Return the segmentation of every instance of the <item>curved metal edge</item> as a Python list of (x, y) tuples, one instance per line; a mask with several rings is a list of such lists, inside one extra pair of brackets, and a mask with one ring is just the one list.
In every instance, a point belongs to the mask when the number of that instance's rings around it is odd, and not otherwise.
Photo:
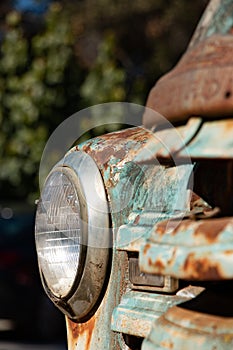
[(144, 341), (142, 345), (142, 350), (149, 350), (153, 349), (160, 350), (171, 349), (175, 350), (186, 349), (195, 350), (198, 344), (200, 350), (209, 349), (221, 349), (228, 350), (232, 349), (233, 342), (232, 325), (233, 319), (224, 319), (220, 317), (208, 315), (192, 311), (185, 310), (176, 306), (174, 306), (154, 322), (149, 335)]

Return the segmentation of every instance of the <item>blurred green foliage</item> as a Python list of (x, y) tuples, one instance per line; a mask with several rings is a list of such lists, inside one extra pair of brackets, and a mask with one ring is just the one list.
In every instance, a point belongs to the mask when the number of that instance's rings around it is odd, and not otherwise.
[[(38, 169), (41, 156), (47, 139), (50, 133), (70, 112), (73, 97), (77, 98), (77, 91), (75, 91), (75, 85), (78, 81), (77, 67), (74, 62), (73, 44), (74, 40), (69, 22), (68, 14), (64, 12), (60, 4), (56, 3), (52, 5), (47, 15), (41, 32), (29, 39), (24, 35), (21, 15), (16, 12), (10, 12), (6, 18), (7, 29), (6, 34), (1, 46), (0, 73), (0, 156), (0, 173), (1, 193), (8, 189), (6, 195), (13, 196), (26, 196), (35, 191), (38, 186)], [(68, 77), (73, 75), (73, 81), (68, 81)]]
[[(61, 1), (52, 3), (45, 17), (39, 19), (39, 27), (33, 30), (26, 28), (23, 15), (15, 11), (8, 13), (4, 24), (5, 34), (0, 49), (0, 185), (1, 197), (5, 196), (33, 199), (38, 191), (38, 174), (39, 164), (45, 143), (52, 132), (63, 120), (82, 108), (101, 103), (123, 101), (144, 104), (150, 88), (158, 78), (175, 64), (184, 50), (208, 0), (199, 0), (192, 2), (182, 0), (156, 1), (152, 0), (118, 1), (103, 0)], [(104, 124), (111, 122), (104, 115), (100, 122)], [(88, 120), (84, 120), (83, 131), (88, 130)], [(105, 132), (104, 128), (97, 131)]]
[(99, 48), (99, 53), (93, 66), (86, 78), (82, 86), (80, 91), (82, 96), (86, 101), (87, 105), (91, 105), (103, 103), (108, 102), (124, 101), (126, 97), (126, 88), (125, 90), (126, 75), (124, 69), (117, 64), (116, 57), (116, 46), (115, 37), (113, 33), (106, 35), (105, 40), (101, 44)]

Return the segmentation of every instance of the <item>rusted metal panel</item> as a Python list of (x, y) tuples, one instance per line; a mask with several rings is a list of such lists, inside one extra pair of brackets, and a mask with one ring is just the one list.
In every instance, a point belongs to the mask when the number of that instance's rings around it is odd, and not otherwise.
[[(120, 349), (119, 334), (110, 330), (110, 320), (113, 308), (118, 304), (122, 295), (129, 286), (128, 275), (128, 265), (127, 252), (119, 250), (116, 244), (116, 240), (118, 227), (130, 222), (134, 227), (143, 226), (146, 221), (144, 215), (140, 216), (143, 211), (147, 212), (153, 209), (156, 213), (170, 213), (176, 210), (183, 211), (187, 203), (187, 185), (192, 169), (192, 165), (182, 165), (179, 169), (175, 167), (167, 167), (156, 164), (151, 164), (139, 165), (134, 162), (135, 155), (150, 139), (154, 137), (153, 133), (148, 131), (143, 128), (132, 128), (93, 139), (73, 148), (71, 152), (78, 150), (86, 152), (95, 160), (101, 172), (106, 188), (107, 195), (109, 200), (113, 231), (113, 243), (111, 273), (107, 289), (100, 306), (95, 314), (95, 327), (91, 327), (94, 319), (87, 320), (86, 322), (75, 325), (71, 322), (67, 322), (69, 335), (69, 350), (85, 349), (89, 346), (88, 350), (105, 349)], [(103, 333), (109, 335), (103, 339)], [(155, 219), (150, 214), (153, 224)]]
[[(160, 165), (156, 160), (149, 164), (138, 164), (135, 159), (135, 156), (143, 146), (147, 145), (151, 140), (155, 138), (154, 134), (142, 128), (138, 127), (102, 136), (79, 145), (77, 149), (86, 152), (91, 155), (98, 165), (102, 174), (108, 195), (113, 223), (114, 228), (123, 224), (128, 224), (128, 217), (133, 212), (139, 215), (135, 220), (134, 226), (138, 226), (141, 211), (153, 211), (156, 213), (170, 213), (174, 211), (182, 211), (187, 203), (187, 185), (193, 168), (193, 164), (188, 164), (177, 167), (173, 166), (169, 167)], [(151, 153), (145, 149), (145, 152)]]
[[(190, 117), (195, 115), (202, 116), (206, 118), (213, 117), (221, 118), (223, 116), (232, 115), (233, 107), (233, 81), (231, 77), (233, 62), (233, 15), (232, 17), (233, 5), (232, 0), (211, 0), (194, 34), (186, 52), (176, 66), (167, 74), (160, 79), (152, 89), (147, 100), (147, 106), (160, 113), (170, 121), (175, 121), (186, 120)], [(146, 110), (143, 119), (143, 123), (146, 127), (150, 128), (157, 124), (158, 121), (155, 113), (154, 115)]]
[[(131, 161), (134, 156), (137, 152), (143, 145), (147, 143), (150, 138), (153, 137), (153, 133), (146, 129), (142, 127), (136, 127), (116, 132), (110, 133), (106, 135), (100, 136), (85, 142), (75, 147), (77, 150), (81, 150), (87, 153), (93, 157), (100, 168), (105, 170), (109, 167), (113, 166), (113, 164), (119, 163), (122, 161), (126, 162)], [(74, 147), (73, 151), (76, 149)]]
[(170, 275), (176, 278), (199, 280), (216, 280), (229, 279), (233, 278), (233, 272), (232, 268), (233, 260), (233, 218), (219, 218), (215, 219), (209, 219), (196, 221), (192, 220), (184, 220), (181, 222), (174, 220), (170, 220), (158, 223), (152, 231), (149, 239), (141, 248), (139, 258), (140, 269), (144, 272), (157, 274)]
[(85, 322), (81, 323), (76, 323), (66, 317), (68, 344), (68, 350), (105, 350), (114, 349), (118, 350), (122, 349), (120, 336), (111, 330), (111, 317), (114, 307), (120, 303), (121, 296), (125, 293), (127, 284), (127, 279), (124, 277), (127, 276), (127, 256), (125, 252), (114, 251), (113, 254), (112, 269), (108, 287), (99, 306), (94, 315)]
[(225, 217), (227, 218), (221, 218), (201, 220), (184, 220), (178, 223), (177, 220), (170, 220), (161, 222), (156, 225), (150, 237), (152, 242), (164, 244), (165, 243), (169, 244), (187, 246), (187, 247), (202, 246), (207, 244), (220, 243), (233, 243), (233, 218)]
[[(187, 191), (187, 186), (193, 166), (189, 164), (178, 167), (180, 168), (163, 166), (157, 163), (139, 165), (134, 161), (136, 153), (153, 138), (154, 134), (142, 128), (132, 128), (100, 137), (86, 142), (73, 149), (71, 153), (80, 150), (86, 152), (93, 158), (98, 165), (103, 177), (110, 205), (113, 230), (113, 257), (111, 269), (111, 274), (107, 289), (101, 304), (93, 317), (82, 324), (73, 324), (71, 321), (67, 322), (69, 335), (69, 350), (86, 349), (115, 349), (120, 348), (119, 333), (114, 333), (110, 328), (110, 320), (113, 309), (119, 304), (121, 296), (130, 285), (128, 278), (128, 261), (126, 251), (121, 251), (121, 245), (126, 245), (133, 242), (135, 237), (135, 232), (130, 226), (136, 229), (142, 228), (142, 232), (136, 235), (139, 239), (141, 234), (145, 234), (146, 223), (150, 230), (158, 219), (170, 217), (172, 212), (177, 211), (183, 213), (187, 208), (189, 195)], [(119, 226), (123, 227), (129, 225), (129, 231), (122, 234), (118, 241), (117, 231)], [(109, 335), (104, 339), (102, 333)]]
[[(168, 220), (175, 220), (176, 223), (184, 218), (198, 219), (211, 217), (219, 213), (219, 208), (213, 208), (197, 194), (190, 190), (186, 190), (187, 194), (183, 197), (184, 201), (184, 206), (176, 207), (176, 210), (172, 210), (171, 206), (169, 211), (169, 208), (165, 201), (163, 203), (163, 208), (167, 207), (168, 211), (160, 212), (158, 211), (158, 207), (150, 208), (150, 210), (145, 209), (141, 211), (133, 211), (128, 218), (128, 223), (121, 226), (119, 228), (116, 239), (116, 248), (120, 250), (125, 250), (129, 252), (139, 252), (146, 239), (149, 239), (155, 225)], [(169, 178), (165, 176), (164, 180), (168, 184), (167, 186), (174, 189), (175, 187), (171, 185), (175, 178), (169, 174)], [(161, 182), (155, 181), (152, 190), (155, 197), (157, 193), (160, 193), (157, 186), (161, 186)], [(175, 190), (173, 199), (169, 199), (171, 205), (176, 199), (176, 193)], [(164, 197), (157, 198), (161, 203), (164, 199)], [(182, 182), (184, 189), (188, 182)], [(186, 181), (188, 181), (189, 172), (187, 175)], [(175, 189), (179, 192), (179, 186)]]
[(183, 149), (187, 159), (189, 157), (189, 153), (185, 153), (185, 148), (188, 144), (194, 137), (197, 133), (202, 123), (202, 118), (194, 117), (189, 119), (187, 123), (183, 126), (175, 128), (171, 128), (171, 124), (167, 124), (165, 129), (154, 132), (153, 137), (150, 138), (146, 144), (142, 146), (141, 150), (136, 154), (134, 161), (139, 164), (150, 163), (154, 163), (162, 160), (163, 158), (168, 159), (175, 155), (179, 151)]
[(193, 140), (186, 146), (186, 151), (182, 150), (178, 152), (177, 157), (187, 157), (187, 153), (193, 160), (210, 159), (233, 159), (233, 137), (232, 139), (233, 131), (233, 119), (226, 119), (222, 120), (208, 122), (204, 122), (199, 132)]
[[(179, 217), (178, 210), (175, 214), (171, 212), (164, 213), (143, 211), (142, 213), (137, 213), (138, 223), (135, 224), (131, 223), (125, 224), (119, 227), (116, 239), (116, 248), (119, 250), (124, 250), (130, 252), (139, 252), (141, 247), (146, 239), (150, 237), (151, 231), (155, 223), (168, 219), (175, 216), (177, 218)], [(181, 211), (180, 215), (181, 219), (184, 215), (184, 211)], [(148, 220), (146, 224), (142, 223), (146, 219)]]
[[(146, 145), (138, 153), (135, 158), (135, 162), (139, 164), (153, 163), (155, 161), (163, 163), (163, 160), (168, 161), (169, 159), (177, 161), (182, 159), (190, 162), (190, 158), (193, 161), (209, 159), (210, 160), (228, 160), (233, 158), (233, 141), (232, 137), (233, 133), (233, 119), (229, 119), (206, 121), (200, 118), (191, 118), (185, 126), (174, 129), (166, 129), (161, 131), (155, 132), (154, 137), (150, 139)], [(191, 130), (189, 135), (186, 134), (186, 130), (191, 126)]]
[[(156, 223), (167, 218), (176, 217), (182, 218), (189, 209), (190, 192), (187, 189), (191, 172), (192, 172), (193, 166), (188, 164), (177, 167), (169, 167), (157, 166), (149, 167), (144, 169), (145, 180), (137, 190), (133, 199), (133, 209), (137, 209), (132, 212), (127, 219), (126, 223), (120, 226), (116, 238), (116, 245), (117, 249), (132, 251), (138, 251), (142, 242), (142, 238), (145, 239), (155, 224)], [(143, 201), (139, 199), (143, 197)]]
[(112, 217), (113, 225), (115, 227), (127, 221), (129, 213), (134, 209), (135, 197), (138, 188), (140, 188), (140, 193), (137, 193), (137, 200), (138, 206), (146, 200), (146, 187), (142, 186), (145, 176), (144, 174), (146, 170), (144, 166), (139, 166), (133, 161), (136, 154), (141, 147), (148, 142), (149, 139), (154, 137), (153, 133), (141, 127), (137, 127), (101, 136), (86, 142), (73, 149), (72, 151), (81, 150), (88, 153), (96, 162), (102, 174), (106, 188), (107, 193), (109, 200)]
[(68, 335), (67, 333), (68, 339), (68, 348), (71, 349), (75, 349), (76, 343), (77, 342), (79, 342), (79, 347), (86, 350), (91, 349), (91, 345), (93, 338), (92, 336), (93, 330), (95, 326), (96, 316), (94, 315), (90, 320), (85, 323), (78, 323), (78, 324), (73, 322), (67, 318), (67, 325)]
[(196, 350), (197, 346), (201, 350), (211, 349), (212, 350), (231, 350), (233, 347), (233, 318), (227, 318), (209, 315), (193, 311), (186, 310), (176, 306), (171, 308), (163, 315), (154, 322), (150, 333), (147, 339), (145, 339), (142, 345), (142, 350), (188, 350)]
[(177, 294), (173, 295), (166, 295), (150, 293), (130, 291), (123, 296), (119, 305), (114, 309), (111, 322), (111, 327), (114, 331), (137, 336), (144, 337), (148, 336), (153, 322), (161, 316), (168, 308), (193, 298), (203, 291), (203, 287), (194, 287), (190, 286), (190, 287), (185, 288)]
[[(221, 35), (214, 35), (204, 41), (196, 45), (191, 49), (187, 51), (178, 64), (173, 70), (159, 80), (151, 91), (148, 98), (147, 107), (156, 110), (170, 121), (174, 121), (185, 120), (194, 115), (206, 117), (204, 118), (230, 116), (233, 112), (233, 82), (231, 73), (233, 68), (233, 35), (219, 36)], [(147, 127), (153, 126), (154, 122), (147, 118), (147, 112), (145, 112), (143, 124)]]

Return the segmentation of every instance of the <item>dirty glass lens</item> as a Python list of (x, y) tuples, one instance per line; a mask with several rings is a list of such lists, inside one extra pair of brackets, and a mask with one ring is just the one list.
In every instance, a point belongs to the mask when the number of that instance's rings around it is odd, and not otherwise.
[(57, 170), (49, 176), (43, 189), (42, 195), (38, 205), (36, 217), (36, 226), (35, 233), (38, 258), (40, 267), (48, 286), (55, 296), (62, 297), (67, 296), (74, 282), (78, 268), (81, 251), (81, 247), (80, 210), (80, 206), (76, 190), (74, 185), (66, 174)]

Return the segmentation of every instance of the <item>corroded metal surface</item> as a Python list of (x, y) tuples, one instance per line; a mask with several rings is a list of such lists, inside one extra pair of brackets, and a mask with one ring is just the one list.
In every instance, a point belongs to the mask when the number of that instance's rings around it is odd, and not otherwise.
[(190, 118), (186, 125), (175, 129), (166, 129), (155, 133), (154, 138), (151, 138), (146, 145), (145, 144), (135, 157), (135, 161), (139, 164), (152, 163), (156, 160), (161, 162), (172, 160), (184, 160), (188, 161), (207, 160), (226, 160), (233, 159), (233, 142), (232, 138), (233, 130), (233, 119), (228, 119), (208, 121), (204, 121), (200, 118)]
[[(182, 211), (186, 205), (187, 195), (186, 191), (189, 178), (193, 168), (192, 164), (181, 165), (179, 168), (174, 166), (169, 167), (160, 165), (155, 159), (149, 164), (140, 164), (136, 162), (136, 156), (141, 148), (152, 142), (156, 138), (155, 134), (141, 127), (137, 127), (99, 137), (78, 146), (77, 149), (86, 152), (94, 158), (102, 174), (108, 195), (113, 223), (114, 227), (120, 226), (129, 222), (128, 218), (131, 213), (138, 213), (138, 215), (143, 211), (151, 211), (160, 214), (176, 211)], [(133, 224), (135, 227), (139, 222), (139, 215)], [(150, 151), (145, 146), (145, 158), (147, 153), (151, 155)]]
[(170, 124), (166, 125), (165, 129), (154, 132), (154, 137), (149, 140), (146, 144), (142, 146), (141, 150), (136, 154), (135, 158), (135, 162), (138, 162), (140, 164), (152, 162), (153, 164), (157, 160), (161, 161), (164, 158), (169, 159), (182, 149), (187, 159), (189, 155), (186, 151), (186, 147), (189, 143), (195, 136), (198, 132), (201, 126), (202, 122), (202, 118), (192, 117), (185, 125), (175, 128), (171, 128)]
[(116, 227), (126, 221), (130, 212), (133, 210), (133, 206), (135, 202), (135, 197), (137, 194), (137, 203), (144, 202), (147, 196), (145, 186), (140, 188), (140, 194), (137, 190), (143, 182), (145, 177), (144, 173), (145, 171), (144, 167), (138, 166), (134, 161), (135, 155), (141, 147), (147, 143), (149, 139), (154, 138), (153, 133), (141, 127), (138, 127), (116, 132), (105, 135), (86, 142), (78, 146), (76, 150), (81, 150), (88, 153), (96, 162), (102, 174), (106, 188), (113, 220), (113, 226)]
[(132, 160), (137, 151), (145, 144), (148, 142), (148, 139), (153, 138), (153, 133), (149, 131), (142, 127), (137, 127), (128, 129), (116, 132), (110, 133), (106, 135), (100, 136), (86, 142), (76, 147), (79, 150), (81, 150), (91, 155), (101, 169), (105, 169), (113, 163), (118, 163), (122, 161), (126, 162)]
[[(156, 213), (156, 211), (151, 219), (152, 212), (143, 211), (142, 213), (137, 213), (137, 218), (142, 221), (146, 218), (148, 218), (147, 224), (140, 223), (136, 224), (132, 223), (125, 224), (119, 227), (118, 233), (116, 239), (116, 245), (117, 249), (121, 250), (125, 250), (131, 252), (139, 252), (141, 245), (144, 243), (145, 239), (149, 238), (153, 227), (153, 222), (159, 222), (165, 219), (175, 216), (178, 218), (178, 213), (174, 214), (175, 213)], [(181, 217), (185, 214), (181, 211)]]
[[(163, 207), (169, 210), (160, 213), (158, 209), (150, 207), (149, 211), (146, 207), (141, 211), (130, 212), (127, 224), (120, 225), (116, 239), (116, 245), (117, 249), (132, 252), (139, 252), (146, 239), (149, 239), (155, 225), (162, 221), (174, 219), (190, 218), (194, 219), (199, 218), (205, 218), (214, 216), (214, 214), (219, 212), (217, 208), (212, 209), (209, 204), (198, 195), (191, 190), (187, 190), (187, 199), (186, 206), (180, 207), (176, 207), (176, 210), (172, 210), (172, 200), (165, 206), (166, 198), (158, 198), (164, 200)], [(151, 191), (154, 191), (155, 198), (161, 186), (161, 183), (155, 180)], [(169, 175), (165, 182), (171, 186), (175, 178)], [(187, 171), (186, 183), (183, 181), (183, 187), (186, 188), (188, 183), (189, 175), (188, 166)], [(170, 202), (171, 207), (167, 206)], [(177, 186), (177, 191), (180, 189)], [(185, 195), (184, 198), (183, 196), (185, 203)], [(174, 198), (175, 200), (175, 193)]]
[(224, 120), (212, 121), (208, 121), (204, 122), (198, 134), (193, 139), (186, 147), (185, 151), (181, 149), (179, 153), (178, 151), (177, 157), (183, 158), (187, 157), (187, 153), (193, 160), (212, 159), (233, 159), (233, 137), (232, 139), (233, 131), (233, 119), (226, 119)]
[(147, 339), (143, 341), (142, 350), (188, 350), (196, 350), (197, 346), (201, 350), (209, 349), (214, 350), (231, 350), (233, 347), (233, 318), (227, 318), (216, 316), (207, 315), (193, 311), (186, 310), (176, 306), (174, 306), (167, 311), (167, 312), (154, 322), (150, 333)]
[[(94, 316), (83, 323), (74, 324), (68, 320), (67, 324), (69, 337), (69, 350), (85, 349), (95, 350), (120, 349), (121, 347), (118, 333), (112, 332), (110, 328), (110, 321), (113, 309), (119, 304), (121, 296), (125, 291), (128, 285), (128, 261), (126, 252), (117, 250), (115, 243), (117, 230), (120, 225), (128, 222), (129, 213), (133, 212), (140, 212), (144, 207), (146, 202), (149, 204), (158, 202), (152, 195), (148, 197), (148, 187), (153, 185), (150, 176), (152, 172), (156, 174), (160, 170), (154, 169), (154, 165), (147, 165), (139, 166), (133, 162), (135, 155), (138, 151), (150, 138), (154, 137), (152, 133), (142, 128), (133, 128), (93, 139), (73, 148), (71, 152), (78, 150), (88, 153), (95, 161), (101, 171), (110, 205), (113, 231), (113, 243), (111, 272), (109, 282), (101, 303)], [(139, 220), (135, 217), (135, 224)], [(95, 319), (95, 325), (92, 327), (94, 321)], [(103, 334), (108, 335), (103, 338)]]
[[(185, 212), (190, 210), (190, 193), (187, 189), (193, 166), (188, 164), (186, 165), (182, 165), (178, 168), (176, 167), (150, 166), (144, 167), (145, 181), (141, 184), (136, 193), (133, 209), (128, 218), (126, 223), (120, 226), (118, 232), (116, 239), (116, 245), (117, 249), (132, 251), (139, 251), (142, 240), (146, 238), (155, 224), (160, 221), (174, 217), (182, 219), (185, 214)], [(140, 197), (145, 198), (141, 203), (139, 202)], [(142, 197), (141, 193), (146, 193), (146, 196)]]
[[(233, 35), (219, 36), (221, 35), (214, 35), (196, 45), (185, 54), (173, 70), (159, 80), (151, 91), (148, 98), (147, 107), (154, 109), (171, 121), (185, 120), (194, 115), (200, 115), (204, 117), (219, 117), (232, 115), (233, 111), (233, 82), (232, 78), (233, 60)], [(151, 127), (155, 122), (147, 117), (147, 113), (145, 113), (143, 124), (147, 127)]]
[(93, 330), (95, 326), (96, 316), (94, 315), (89, 321), (83, 324), (78, 324), (73, 322), (67, 318), (67, 325), (68, 335), (67, 333), (68, 341), (68, 345), (69, 349), (74, 349), (78, 342), (79, 342), (79, 347), (83, 349), (89, 350), (91, 345), (92, 337)]
[(165, 295), (150, 293), (130, 291), (123, 296), (119, 305), (114, 309), (111, 322), (111, 326), (114, 331), (137, 336), (144, 337), (148, 336), (153, 322), (161, 316), (168, 308), (193, 298), (199, 294), (204, 289), (200, 287), (192, 287), (191, 286), (181, 290), (178, 296), (177, 294), (171, 295)]
[[(95, 161), (101, 171), (110, 205), (113, 231), (113, 258), (109, 283), (101, 304), (93, 317), (84, 323), (75, 325), (71, 322), (67, 322), (69, 335), (69, 350), (85, 349), (89, 346), (88, 350), (117, 348), (119, 341), (116, 333), (112, 332), (110, 328), (110, 320), (113, 308), (117, 306), (125, 289), (130, 286), (128, 278), (128, 262), (126, 250), (119, 251), (118, 227), (129, 224), (136, 228), (143, 227), (141, 232), (144, 236), (146, 223), (150, 230), (157, 221), (171, 216), (173, 212), (183, 212), (188, 204), (188, 198), (187, 185), (193, 168), (191, 164), (182, 165), (178, 168), (159, 165), (157, 162), (139, 165), (134, 161), (136, 153), (153, 138), (154, 134), (142, 128), (132, 128), (102, 136), (86, 142), (72, 149), (71, 153), (80, 150), (89, 154)], [(124, 235), (125, 242), (135, 240), (126, 231)], [(103, 332), (109, 335), (106, 339), (102, 337)], [(152, 221), (148, 221), (149, 216)], [(94, 321), (96, 326), (92, 326)]]
[(168, 275), (178, 278), (198, 280), (214, 280), (229, 279), (233, 278), (233, 272), (232, 268), (233, 260), (233, 218), (219, 218), (217, 219), (209, 219), (197, 221), (189, 220), (184, 220), (178, 224), (176, 220), (170, 220), (158, 223), (152, 231), (149, 239), (141, 248), (139, 259), (140, 268), (143, 272)]
[[(233, 81), (231, 78), (231, 73), (233, 65), (233, 18), (232, 14), (233, 8), (233, 4), (232, 0), (211, 0), (194, 34), (186, 52), (176, 66), (167, 74), (161, 78), (151, 90), (147, 102), (147, 106), (160, 113), (170, 121), (176, 121), (185, 120), (194, 115), (202, 116), (206, 118), (232, 115), (233, 109)], [(150, 128), (159, 123), (155, 114), (146, 111), (142, 122), (146, 127)]]
[(119, 339), (119, 335), (111, 331), (111, 317), (114, 307), (119, 304), (121, 296), (125, 291), (125, 287), (127, 272), (127, 258), (125, 252), (117, 252), (113, 253), (112, 270), (108, 287), (96, 312), (90, 319), (82, 323), (75, 323), (66, 317), (68, 344), (68, 350), (105, 350), (114, 349), (118, 350), (122, 349), (120, 340)]

